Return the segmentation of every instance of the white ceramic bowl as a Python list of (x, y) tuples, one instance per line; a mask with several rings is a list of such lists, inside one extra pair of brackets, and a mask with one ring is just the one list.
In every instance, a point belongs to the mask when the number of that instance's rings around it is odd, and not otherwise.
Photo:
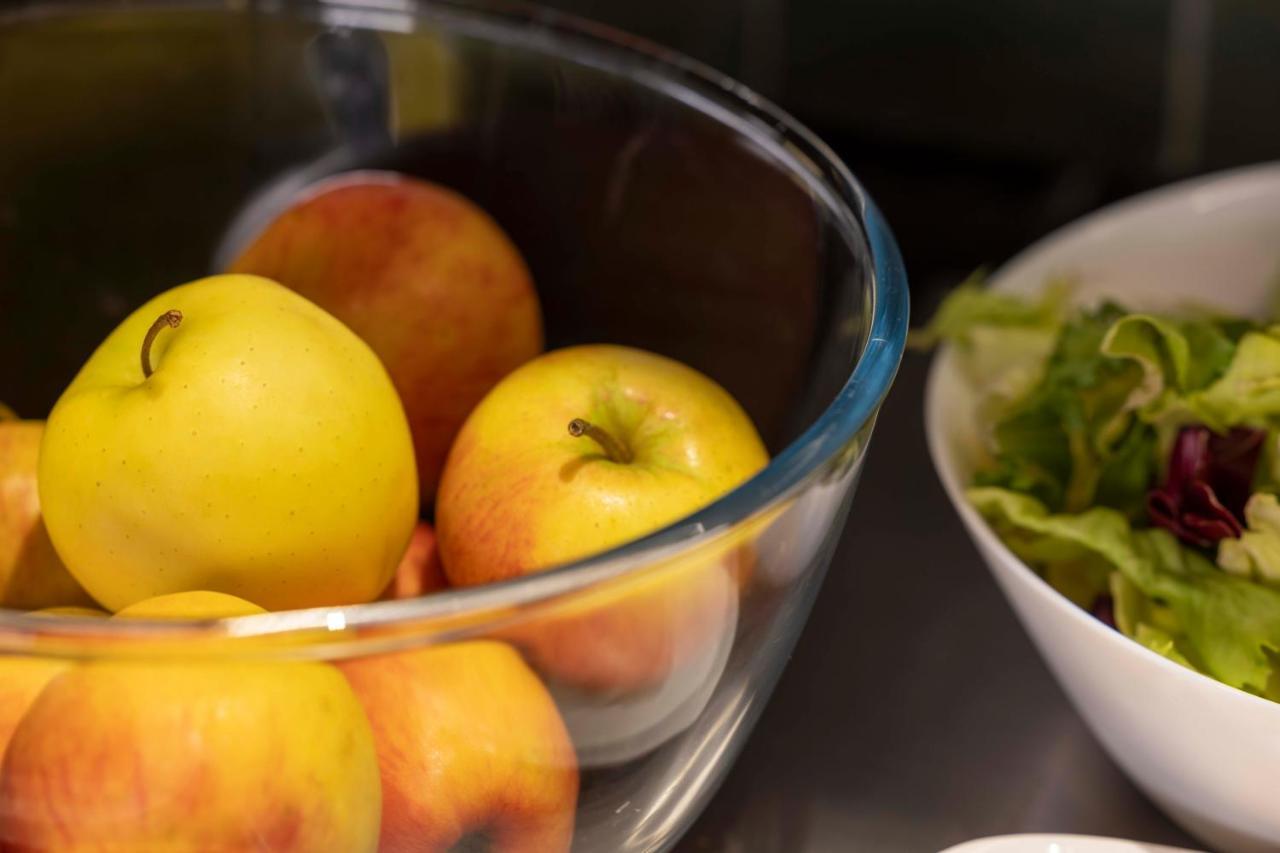
[(1187, 850), (1118, 839), (1087, 836), (1069, 835), (1025, 834), (977, 839), (949, 848), (941, 853), (1193, 853)]
[[(976, 447), (973, 396), (945, 348), (933, 363), (926, 393), (927, 436), (935, 466), (969, 533), (1044, 659), (1102, 745), (1135, 783), (1179, 823), (1218, 850), (1237, 851), (1280, 851), (1280, 705), (1249, 695), (1181, 667), (1122, 636), (1070, 603), (1010, 552), (964, 498)], [(1255, 315), (1266, 306), (1280, 266), (1280, 165), (1267, 165), (1178, 184), (1120, 203), (1060, 230), (1018, 256), (995, 274), (991, 285), (1003, 291), (1032, 292), (1054, 273), (1078, 276), (1083, 299), (1112, 294), (1133, 307), (1156, 308), (1189, 299)]]

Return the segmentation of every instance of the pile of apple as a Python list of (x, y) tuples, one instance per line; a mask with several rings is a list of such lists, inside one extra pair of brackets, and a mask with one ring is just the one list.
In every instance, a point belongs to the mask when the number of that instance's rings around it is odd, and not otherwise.
[[(225, 274), (173, 288), (138, 308), (96, 349), (44, 422), (0, 421), (0, 606), (113, 619), (211, 619), (413, 596), (519, 577), (609, 549), (687, 515), (752, 476), (768, 459), (754, 428), (738, 404), (710, 379), (669, 359), (618, 345), (577, 346), (543, 354), (540, 306), (523, 258), (494, 222), (466, 199), (433, 184), (388, 174), (355, 173), (322, 183), (270, 223)], [(494, 850), (565, 851), (573, 833), (579, 774), (573, 745), (545, 681), (612, 696), (652, 688), (722, 624), (724, 575), (695, 565), (568, 612), (525, 621), (502, 636), (337, 662), (241, 658), (0, 658), (0, 850), (437, 851), (484, 837)]]

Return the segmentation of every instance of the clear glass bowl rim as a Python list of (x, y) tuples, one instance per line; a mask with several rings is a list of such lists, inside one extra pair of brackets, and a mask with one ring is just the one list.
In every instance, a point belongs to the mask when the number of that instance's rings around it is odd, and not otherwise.
[(698, 61), (610, 27), (532, 5), (491, 0), (299, 0), (243, 4), (236, 2), (94, 2), (51, 0), (0, 13), (0, 26), (51, 13), (94, 11), (124, 12), (201, 10), (288, 15), (341, 25), (415, 28), (418, 22), (438, 20), (452, 30), (495, 40), (505, 40), (614, 72), (695, 108), (765, 148), (777, 165), (803, 182), (853, 244), (867, 247), (871, 259), (872, 313), (867, 339), (844, 386), (823, 413), (754, 477), (691, 516), (610, 551), (535, 574), (478, 587), (457, 588), (419, 598), (307, 609), (215, 620), (120, 621), (74, 616), (48, 617), (0, 608), (0, 647), (12, 647), (14, 638), (73, 641), (106, 638), (127, 644), (178, 638), (261, 637), (308, 631), (393, 626), (529, 606), (542, 601), (560, 599), (604, 581), (635, 573), (716, 537), (802, 492), (874, 417), (895, 376), (904, 350), (908, 328), (909, 292), (905, 268), (893, 234), (876, 205), (840, 159), (817, 136), (783, 110), (744, 85)]

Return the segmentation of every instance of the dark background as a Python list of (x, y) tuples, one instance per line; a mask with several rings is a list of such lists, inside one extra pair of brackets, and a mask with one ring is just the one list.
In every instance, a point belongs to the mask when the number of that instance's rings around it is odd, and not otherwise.
[[(911, 278), (914, 317), (925, 318), (945, 291), (978, 266), (999, 264), (1043, 234), (1110, 201), (1180, 178), (1280, 156), (1280, 2), (1222, 0), (981, 0), (856, 0), (554, 0), (550, 5), (625, 29), (682, 51), (742, 80), (787, 108), (832, 145), (877, 200), (897, 234)], [(814, 612), (774, 697), (726, 783), (679, 849), (739, 851), (859, 850), (932, 852), (974, 837), (1028, 831), (1095, 833), (1195, 846), (1155, 810), (1099, 749), (1039, 661), (955, 519), (927, 460), (920, 409), (927, 357), (909, 354), (883, 412), (852, 516)]]
[(919, 318), (938, 292), (979, 264), (1000, 261), (1059, 225), (1114, 199), (1185, 176), (1270, 159), (1280, 151), (1280, 4), (1265, 0), (846, 0), (553, 0), (544, 4), (613, 25), (675, 48), (741, 80), (788, 109), (832, 145), (874, 196), (894, 227), (908, 264)]

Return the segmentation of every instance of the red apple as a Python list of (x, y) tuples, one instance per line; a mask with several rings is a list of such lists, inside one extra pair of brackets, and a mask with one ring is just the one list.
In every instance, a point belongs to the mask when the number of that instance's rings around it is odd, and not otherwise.
[(395, 576), (381, 596), (382, 600), (415, 598), (449, 588), (439, 558), (436, 535), (431, 525), (421, 520), (415, 527), (410, 543), (397, 568)]
[(41, 421), (8, 420), (0, 411), (0, 607), (31, 609), (63, 605), (89, 605), (93, 602), (68, 571), (52, 545), (42, 515), (37, 485), (37, 464), (44, 425)]
[(488, 851), (568, 851), (573, 832), (578, 775), (573, 747), (555, 705), (539, 680), (510, 647), (494, 641), (472, 641), (343, 662), (340, 666), (362, 704), (373, 729), (382, 782), (383, 802), (380, 853), (430, 853), (457, 849), (480, 840)]
[(540, 308), (528, 269), (516, 248), (491, 217), (465, 198), (443, 187), (391, 173), (357, 172), (320, 182), (272, 222), (231, 265), (231, 271), (258, 274), (282, 282), (328, 310), (364, 338), (383, 360), (404, 402), (414, 439), (423, 504), (431, 502), (449, 446), (468, 413), (500, 378), (541, 351), (543, 340)]

